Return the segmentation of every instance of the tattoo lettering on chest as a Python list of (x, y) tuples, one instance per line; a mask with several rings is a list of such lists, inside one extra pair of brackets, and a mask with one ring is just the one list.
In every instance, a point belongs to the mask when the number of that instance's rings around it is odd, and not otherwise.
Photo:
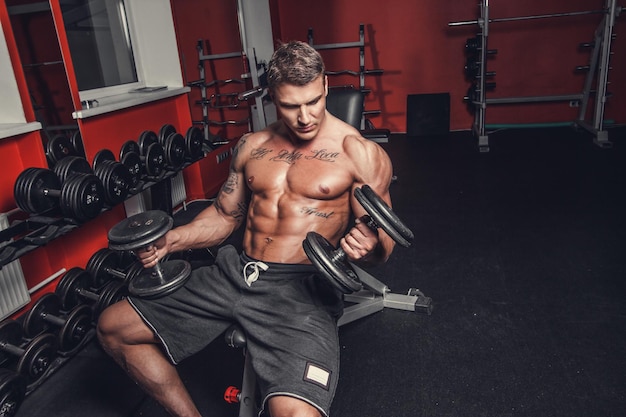
[(273, 151), (271, 149), (263, 148), (256, 148), (258, 149), (253, 149), (251, 152), (251, 158), (256, 160), (260, 160), (264, 158), (267, 155)]
[(316, 208), (312, 207), (303, 207), (302, 209), (301, 207), (301, 212), (306, 215), (311, 215), (316, 217), (320, 217), (328, 219), (329, 218), (335, 213), (333, 212), (326, 212), (320, 211)]
[(318, 160), (328, 162), (335, 162), (338, 157), (341, 154), (338, 152), (331, 152), (325, 149), (320, 149), (322, 150), (315, 150), (311, 151), (313, 155), (307, 156), (306, 155), (305, 159), (310, 160)]
[(292, 165), (298, 160), (302, 158), (302, 153), (298, 151), (281, 150), (277, 155), (270, 158), (269, 161), (283, 162)]

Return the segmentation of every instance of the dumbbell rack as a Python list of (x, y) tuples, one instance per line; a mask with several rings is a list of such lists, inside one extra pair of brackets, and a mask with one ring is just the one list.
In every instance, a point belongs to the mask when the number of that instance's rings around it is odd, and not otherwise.
[[(259, 86), (259, 77), (257, 65), (248, 65), (248, 58), (246, 54), (242, 52), (232, 52), (217, 54), (205, 54), (204, 49), (204, 42), (200, 39), (196, 45), (198, 56), (198, 63), (199, 79), (188, 83), (188, 87), (200, 88), (201, 99), (194, 103), (202, 106), (202, 119), (193, 121), (194, 124), (201, 125), (206, 140), (212, 143), (218, 140), (209, 130), (209, 126), (240, 125), (248, 125), (248, 129), (252, 129), (250, 117), (240, 120), (225, 120), (225, 121), (209, 119), (209, 109), (233, 109), (238, 108), (241, 102), (247, 100), (242, 100), (239, 93), (231, 93), (221, 94), (217, 92), (213, 94), (209, 94), (209, 88), (213, 88), (219, 91), (219, 88), (229, 84), (240, 84), (245, 85), (247, 78), (251, 80), (254, 86)], [(240, 78), (207, 81), (206, 74), (205, 63), (212, 61), (235, 58), (241, 60), (244, 68)], [(266, 120), (264, 114), (258, 114), (258, 120), (262, 121)], [(255, 110), (258, 112), (263, 112), (263, 106), (261, 105)], [(243, 90), (248, 90), (245, 86)]]
[[(309, 45), (319, 51), (333, 49), (358, 48), (359, 52), (359, 60), (358, 71), (347, 70), (331, 71), (327, 70), (326, 74), (330, 76), (349, 75), (358, 76), (359, 81), (358, 85), (361, 92), (367, 95), (370, 91), (365, 84), (365, 77), (368, 75), (379, 75), (383, 74), (383, 69), (365, 69), (365, 35), (364, 24), (359, 24), (359, 41), (350, 42), (321, 44), (315, 44), (314, 41), (313, 29), (309, 27), (307, 36)], [(363, 109), (360, 128), (363, 130), (370, 127), (366, 125), (366, 120), (365, 116), (370, 115), (375, 115), (380, 114), (381, 110), (367, 110)]]
[[(611, 147), (607, 132), (604, 128), (604, 108), (607, 97), (606, 88), (608, 80), (608, 75), (615, 19), (621, 11), (621, 7), (617, 6), (616, 0), (605, 0), (605, 6), (603, 10), (599, 10), (504, 18), (491, 18), (489, 14), (489, 0), (483, 0), (480, 4), (480, 19), (474, 20), (448, 23), (449, 26), (458, 26), (478, 24), (481, 30), (478, 36), (480, 43), (479, 68), (476, 77), (477, 88), (474, 96), (467, 97), (473, 106), (474, 118), (472, 129), (478, 139), (479, 151), (484, 152), (489, 152), (489, 137), (485, 122), (487, 105), (541, 102), (575, 101), (580, 103), (579, 116), (574, 122), (594, 135), (594, 143), (603, 148)], [(593, 48), (590, 58), (589, 68), (582, 93), (563, 95), (487, 98), (486, 91), (488, 90), (486, 64), (488, 56), (489, 23), (549, 18), (599, 13), (604, 13), (604, 18), (596, 30), (592, 44)], [(595, 104), (591, 123), (585, 120), (594, 82), (597, 84), (594, 96)]]

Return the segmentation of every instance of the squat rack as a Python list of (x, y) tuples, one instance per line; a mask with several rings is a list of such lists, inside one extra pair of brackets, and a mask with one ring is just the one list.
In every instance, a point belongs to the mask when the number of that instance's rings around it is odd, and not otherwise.
[[(489, 14), (489, 0), (483, 0), (480, 4), (480, 18), (476, 20), (450, 22), (448, 26), (460, 26), (478, 24), (482, 31), (476, 37), (480, 39), (479, 54), (479, 67), (476, 79), (477, 83), (475, 95), (469, 98), (474, 107), (473, 133), (478, 137), (479, 151), (484, 152), (489, 152), (489, 139), (485, 124), (486, 110), (488, 104), (499, 104), (568, 101), (580, 102), (579, 114), (574, 123), (590, 132), (594, 135), (594, 143), (603, 148), (609, 148), (613, 145), (608, 139), (608, 134), (604, 127), (604, 108), (607, 98), (608, 71), (610, 67), (611, 43), (613, 39), (613, 29), (615, 22), (623, 7), (617, 5), (615, 0), (605, 0), (605, 7), (601, 10), (594, 10), (514, 17), (496, 18), (491, 18)], [(556, 17), (586, 15), (590, 14), (604, 14), (604, 18), (595, 31), (589, 65), (582, 93), (565, 95), (487, 98), (486, 91), (489, 87), (486, 81), (488, 74), (486, 70), (487, 56), (489, 52), (488, 47), (489, 23), (551, 18)], [(592, 121), (585, 120), (594, 82), (597, 84), (594, 93), (594, 108)]]

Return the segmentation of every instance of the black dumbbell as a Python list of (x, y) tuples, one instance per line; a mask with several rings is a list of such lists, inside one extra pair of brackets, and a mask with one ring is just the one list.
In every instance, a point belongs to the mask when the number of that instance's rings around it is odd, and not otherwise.
[(96, 176), (102, 181), (105, 192), (105, 200), (111, 207), (122, 202), (128, 197), (133, 179), (130, 170), (123, 164), (116, 161), (113, 152), (107, 149), (102, 149), (95, 154), (93, 162), (93, 170)]
[(91, 167), (86, 159), (76, 156), (68, 156), (59, 161), (54, 167), (54, 171), (57, 176), (62, 184), (66, 181), (71, 177), (75, 175), (89, 175), (94, 173)]
[(119, 156), (119, 160), (129, 171), (131, 175), (131, 182), (130, 186), (131, 192), (137, 191), (136, 189), (140, 182), (144, 174), (144, 170), (142, 164), (142, 160), (137, 142), (129, 140), (123, 144), (120, 150)]
[(58, 332), (57, 336), (59, 345), (60, 352), (67, 352), (72, 350), (81, 344), (91, 327), (91, 308), (84, 304), (75, 307), (65, 315), (62, 315), (61, 310), (62, 301), (56, 293), (47, 293), (41, 297), (25, 315), (23, 323), (24, 331), (27, 337), (35, 337), (40, 334), (46, 332), (51, 332), (58, 327)]
[[(345, 294), (353, 293), (362, 289), (362, 285), (356, 273), (347, 260), (345, 252), (340, 248), (335, 249), (326, 239), (316, 232), (309, 232), (303, 242), (304, 251), (311, 261), (331, 284), (340, 291)], [(362, 187), (355, 189), (355, 197), (368, 214), (360, 219), (374, 230), (381, 228), (395, 241), (402, 246), (409, 247), (413, 239), (413, 233), (395, 214), (387, 204), (367, 185), (363, 185)]]
[(93, 279), (92, 287), (96, 288), (100, 288), (113, 279), (121, 280), (122, 282), (127, 283), (142, 272), (144, 268), (140, 262), (133, 262), (130, 267), (125, 270), (122, 266), (122, 258), (119, 253), (108, 248), (102, 248), (94, 253), (89, 259), (85, 268)]
[(43, 168), (28, 168), (19, 174), (14, 186), (14, 197), (19, 208), (28, 213), (35, 214), (41, 214), (53, 209), (60, 207), (63, 215), (79, 222), (83, 222), (97, 217), (103, 208), (104, 200), (104, 188), (101, 181), (94, 175), (78, 175), (72, 176), (62, 183), (55, 173), (51, 170)]
[(143, 164), (144, 174), (150, 178), (156, 178), (160, 176), (165, 169), (165, 152), (162, 146), (158, 142), (158, 136), (152, 131), (143, 131), (140, 135), (137, 142), (137, 148), (133, 148), (139, 151), (140, 158)]
[[(118, 251), (133, 251), (146, 248), (163, 236), (170, 230), (173, 224), (173, 218), (160, 210), (152, 210), (134, 215), (118, 223), (108, 232), (109, 248)], [(140, 274), (131, 279), (128, 286), (131, 294), (145, 298), (155, 298), (167, 295), (175, 291), (183, 285), (190, 276), (191, 266), (186, 260), (169, 260), (159, 263), (151, 269), (146, 269)]]
[[(163, 148), (165, 156), (166, 169), (173, 171), (177, 171), (181, 168), (185, 161), (185, 138), (177, 132), (174, 126), (170, 124), (165, 124), (160, 129), (157, 138), (158, 142)], [(147, 138), (153, 138), (150, 134)]]
[(201, 158), (204, 154), (203, 147), (204, 137), (203, 133), (201, 129), (195, 126), (192, 126), (187, 129), (185, 136), (186, 159), (189, 161), (195, 161)]
[(0, 371), (0, 416), (15, 416), (25, 397), (27, 386), (26, 378), (22, 375), (16, 372), (2, 368)]
[(128, 291), (127, 287), (123, 282), (113, 281), (98, 289), (94, 289), (90, 286), (94, 278), (85, 270), (78, 267), (74, 267), (67, 271), (64, 276), (60, 280), (55, 292), (60, 298), (62, 303), (62, 308), (67, 311), (72, 309), (81, 304), (87, 304), (91, 305), (94, 319), (96, 319), (105, 308), (124, 298), (128, 295)]
[(27, 384), (29, 385), (39, 380), (45, 373), (58, 355), (57, 350), (57, 339), (55, 335), (50, 333), (41, 334), (22, 346), (24, 333), (22, 327), (17, 321), (9, 319), (0, 323), (0, 357), (4, 353), (11, 357), (17, 357), (18, 361), (15, 370), (26, 378)]
[(52, 168), (61, 160), (66, 157), (71, 156), (80, 156), (76, 150), (68, 137), (62, 134), (59, 134), (52, 137), (48, 142), (46, 146), (46, 157), (51, 168)]

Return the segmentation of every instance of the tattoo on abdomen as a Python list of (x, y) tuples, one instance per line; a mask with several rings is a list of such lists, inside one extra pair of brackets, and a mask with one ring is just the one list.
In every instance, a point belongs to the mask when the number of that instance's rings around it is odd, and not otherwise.
[(325, 212), (319, 211), (315, 208), (311, 207), (303, 207), (301, 210), (302, 213), (306, 215), (312, 215), (318, 217), (326, 218), (330, 218), (334, 213), (335, 212)]

